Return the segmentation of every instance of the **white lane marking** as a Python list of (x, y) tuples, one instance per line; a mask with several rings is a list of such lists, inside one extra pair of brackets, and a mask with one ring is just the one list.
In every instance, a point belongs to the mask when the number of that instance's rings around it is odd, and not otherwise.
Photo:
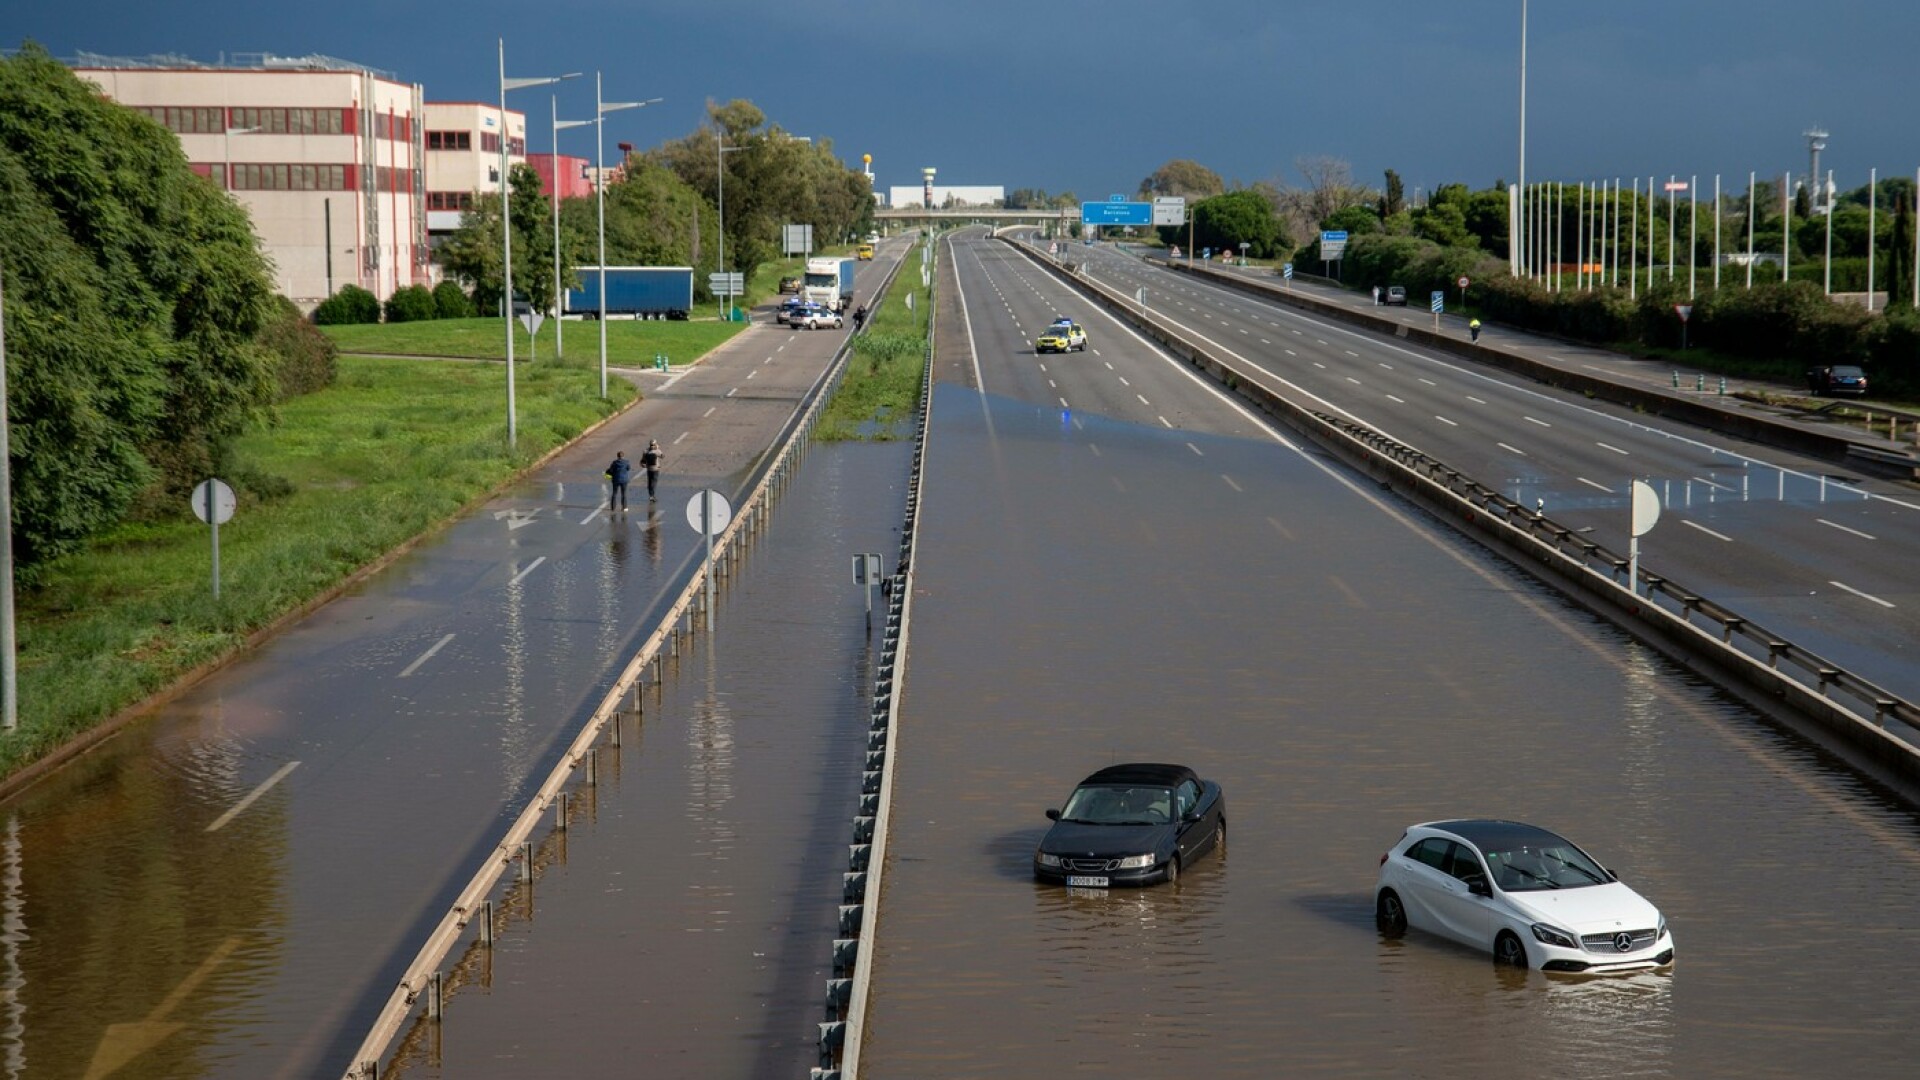
[(1136, 398), (1145, 406), (1150, 406), (1150, 402), (1142, 395), (1136, 393)]
[(1529, 415), (1523, 415), (1523, 419), (1527, 422), (1535, 424), (1542, 427), (1551, 428), (1553, 425), (1545, 421), (1543, 421)]
[(247, 795), (208, 825), (204, 831), (210, 833), (218, 830), (230, 822), (300, 765), (301, 761), (295, 760), (284, 765)]
[(448, 633), (428, 649), (412, 663), (400, 673), (399, 678), (407, 678), (439, 651), (457, 635), (453, 633)]
[(1520, 456), (1528, 456), (1525, 452), (1504, 442), (1498, 442), (1498, 446)]
[(1124, 377), (1117, 377), (1123, 386), (1131, 386), (1130, 382)]
[(1317, 339), (1316, 337), (1316, 342), (1320, 345), (1324, 346), (1329, 345), (1327, 341), (1323, 339)]
[(1048, 379), (1049, 387), (1053, 389), (1057, 389), (1057, 384), (1053, 379)]
[(1063, 397), (1058, 399), (1062, 408), (1065, 409), (1069, 409), (1070, 407), (1066, 399)]
[(1162, 423), (1164, 427), (1171, 429), (1174, 426), (1162, 415), (1158, 415), (1156, 418)]
[(1265, 338), (1261, 338), (1261, 343), (1267, 345), (1271, 345), (1272, 343), (1269, 339)]
[(1819, 523), (1867, 540), (1876, 540), (1876, 536), (1822, 518), (1816, 519)]
[[(1290, 356), (1296, 356), (1298, 355), (1294, 350), (1290, 349), (1283, 350)], [(1324, 367), (1324, 365), (1316, 365), (1319, 366)]]
[(1629, 451), (1601, 442), (1596, 442), (1597, 446), (1623, 456), (1630, 456)]
[(1591, 480), (1587, 478), (1577, 476), (1575, 479), (1579, 482), (1609, 494), (1618, 494), (1615, 490), (1607, 486)]
[(598, 507), (579, 523), (583, 526), (590, 524), (596, 519), (607, 512), (606, 507)]
[(1313, 366), (1322, 370), (1326, 370), (1326, 365), (1317, 361), (1313, 361)]
[[(1438, 384), (1423, 377), (1417, 377), (1419, 381), (1427, 385), (1437, 387)], [(1471, 400), (1477, 400), (1476, 398)]]
[(757, 376), (757, 370), (750, 370), (747, 376), (748, 379), (751, 379)]
[(701, 419), (709, 418), (717, 410), (717, 406), (710, 407), (703, 415)]
[(730, 389), (724, 397), (731, 398), (737, 393), (738, 387)]
[(1222, 479), (1232, 488), (1237, 492), (1243, 492), (1244, 489), (1228, 475), (1222, 474)]
[(1489, 403), (1484, 400), (1467, 394), (1467, 400), (1478, 404), (1485, 405)]
[(1240, 328), (1238, 332), (1244, 335), (1248, 334), (1250, 332), (1244, 328)]
[(1201, 450), (1191, 442), (1184, 444), (1198, 456), (1205, 456)]
[(1439, 420), (1451, 426), (1459, 426), (1457, 423), (1444, 416), (1435, 413), (1435, 419)]
[(1406, 403), (1404, 399), (1392, 394), (1386, 394), (1385, 396), (1390, 400), (1394, 402), (1403, 404)]
[(787, 344), (783, 343), (777, 347), (776, 352), (783, 351)]
[(669, 445), (677, 445), (688, 436), (691, 432), (684, 432), (671, 441), (673, 442)]
[(1852, 587), (1838, 581), (1830, 581), (1829, 584), (1889, 609), (1894, 608), (1895, 604)]
[(1682, 519), (1680, 523), (1725, 542), (1733, 542), (1731, 537), (1694, 522)]
[(1359, 380), (1350, 376), (1347, 376), (1346, 381), (1355, 385), (1361, 385)]
[(536, 568), (547, 560), (545, 556), (539, 556), (513, 576), (510, 580), (510, 584), (517, 584)]

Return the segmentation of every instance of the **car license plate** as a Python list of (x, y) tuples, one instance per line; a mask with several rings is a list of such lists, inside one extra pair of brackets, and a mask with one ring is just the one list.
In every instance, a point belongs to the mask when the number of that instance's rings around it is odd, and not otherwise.
[(1067, 886), (1072, 887), (1105, 888), (1109, 886), (1109, 878), (1105, 876), (1070, 876), (1067, 880)]

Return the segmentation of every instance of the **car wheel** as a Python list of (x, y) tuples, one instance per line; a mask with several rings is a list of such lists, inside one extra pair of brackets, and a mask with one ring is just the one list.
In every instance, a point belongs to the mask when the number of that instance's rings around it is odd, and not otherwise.
[(1503, 931), (1496, 939), (1494, 946), (1494, 953), (1496, 964), (1506, 967), (1525, 969), (1529, 966), (1526, 951), (1518, 936), (1510, 931)]
[(1406, 934), (1407, 924), (1406, 911), (1401, 900), (1392, 889), (1386, 889), (1381, 891), (1377, 899), (1376, 910), (1376, 926), (1380, 933), (1389, 938), (1398, 938)]
[(1170, 885), (1177, 883), (1180, 875), (1180, 861), (1177, 855), (1170, 859), (1167, 865), (1165, 882)]

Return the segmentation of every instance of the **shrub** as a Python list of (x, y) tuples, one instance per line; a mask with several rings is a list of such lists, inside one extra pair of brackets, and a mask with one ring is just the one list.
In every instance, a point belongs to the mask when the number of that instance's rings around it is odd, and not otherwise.
[(451, 281), (443, 281), (433, 289), (432, 296), (437, 318), (444, 319), (463, 318), (472, 317), (474, 310), (473, 305), (470, 299), (458, 283)]
[(316, 325), (346, 325), (379, 323), (381, 314), (381, 305), (378, 299), (366, 289), (353, 285), (346, 285), (317, 306), (313, 314), (313, 320)]
[(275, 359), (274, 370), (278, 385), (277, 400), (284, 400), (319, 390), (333, 384), (337, 373), (337, 348), (333, 341), (302, 317), (297, 307), (284, 297), (275, 297), (271, 314), (259, 334), (258, 341)]
[(385, 304), (386, 322), (393, 323), (430, 321), (438, 317), (436, 299), (425, 286), (416, 284), (397, 288)]

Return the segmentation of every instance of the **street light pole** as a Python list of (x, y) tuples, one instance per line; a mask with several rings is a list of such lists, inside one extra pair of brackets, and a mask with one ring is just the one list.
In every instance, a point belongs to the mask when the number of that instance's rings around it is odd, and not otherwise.
[(508, 442), (510, 450), (517, 446), (517, 421), (515, 401), (511, 245), (510, 194), (511, 183), (509, 154), (510, 128), (505, 96), (509, 90), (552, 84), (579, 76), (578, 72), (555, 77), (509, 78), (505, 75), (504, 38), (498, 40), (499, 78), (501, 215), (503, 238), (503, 290), (502, 307), (505, 314)]
[(601, 98), (601, 73), (596, 72), (596, 113), (593, 122), (596, 128), (596, 186), (599, 283), (599, 367), (600, 395), (604, 400), (607, 396), (607, 367), (608, 359), (604, 193), (606, 185), (604, 161), (604, 120), (607, 113), (626, 109), (643, 107), (663, 100), (659, 97), (640, 102), (606, 103)]
[(563, 334), (564, 305), (561, 301), (561, 268), (559, 206), (560, 200), (558, 138), (558, 131), (585, 125), (594, 121), (559, 121), (557, 117), (557, 95), (550, 98), (552, 109), (552, 155), (550, 173), (552, 191), (550, 195), (553, 236), (553, 266), (554, 316), (556, 324), (556, 339), (555, 352), (557, 360), (564, 357)]
[[(1524, 200), (1526, 189), (1526, 98), (1527, 80), (1526, 69), (1528, 0), (1522, 0), (1522, 13), (1520, 39), (1520, 69), (1518, 165), (1518, 188)], [(1524, 249), (1524, 236), (1521, 244), (1514, 244), (1513, 271), (1517, 277), (1521, 266), (1519, 252)], [(1516, 215), (1523, 223), (1526, 219), (1524, 215)]]
[(739, 146), (729, 148), (724, 145), (724, 130), (716, 126), (717, 200), (719, 233), (718, 254), (718, 271), (721, 275), (720, 304), (720, 314), (722, 321), (726, 321), (728, 313), (728, 301), (731, 295), (726, 284), (728, 271), (725, 261), (724, 198), (724, 154), (748, 148)]

